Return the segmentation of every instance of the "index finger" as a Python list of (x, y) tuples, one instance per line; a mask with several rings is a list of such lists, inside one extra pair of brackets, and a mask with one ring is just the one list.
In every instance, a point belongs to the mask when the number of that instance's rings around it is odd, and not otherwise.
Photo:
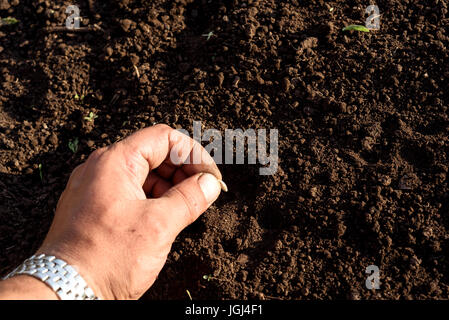
[[(136, 176), (143, 185), (149, 172), (157, 168), (164, 162), (177, 167), (182, 166), (183, 170), (190, 176), (199, 173), (212, 173), (218, 180), (222, 180), (222, 175), (215, 162), (208, 152), (197, 142), (188, 136), (164, 124), (159, 124), (154, 126), (140, 130), (118, 143), (122, 146), (125, 152), (126, 165), (133, 170)], [(191, 160), (186, 163), (186, 159)]]

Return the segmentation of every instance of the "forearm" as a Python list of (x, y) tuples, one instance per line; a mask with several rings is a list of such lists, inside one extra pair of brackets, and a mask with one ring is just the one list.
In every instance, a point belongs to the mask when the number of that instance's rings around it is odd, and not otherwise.
[(55, 292), (43, 282), (31, 276), (23, 275), (19, 275), (0, 282), (0, 300), (59, 300)]

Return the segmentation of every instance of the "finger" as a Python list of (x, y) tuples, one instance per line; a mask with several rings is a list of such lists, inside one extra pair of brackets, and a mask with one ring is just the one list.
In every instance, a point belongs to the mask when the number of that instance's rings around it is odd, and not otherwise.
[(158, 167), (166, 160), (170, 163), (176, 166), (180, 166), (189, 158), (195, 160), (183, 165), (183, 170), (189, 175), (205, 172), (215, 175), (218, 179), (222, 179), (221, 174), (213, 159), (201, 145), (186, 135), (166, 125), (159, 124), (139, 131), (118, 143), (116, 145), (123, 147), (127, 167), (131, 169), (142, 185), (145, 181), (149, 171)]
[(183, 168), (179, 168), (174, 174), (172, 180), (173, 184), (175, 185), (180, 183), (189, 177), (182, 169)]
[[(193, 175), (197, 173), (210, 173), (214, 175), (218, 180), (222, 180), (222, 176), (220, 171), (217, 166), (214, 160), (206, 150), (202, 147), (200, 143), (188, 137), (190, 139), (191, 147), (190, 152), (188, 156), (185, 161), (187, 160), (190, 161), (182, 166), (182, 170), (189, 176)], [(185, 137), (184, 133), (181, 135)]]
[(221, 190), (220, 185), (216, 177), (211, 174), (205, 173), (195, 175), (184, 180), (167, 191), (161, 198), (154, 200), (149, 200), (150, 207), (149, 212), (159, 215), (158, 219), (165, 221), (172, 226), (171, 230), (174, 237), (186, 227), (197, 219), (218, 197)]
[(183, 171), (183, 167), (177, 167), (173, 165), (166, 162), (165, 162), (161, 164), (161, 165), (157, 170), (158, 175), (165, 179), (166, 180), (172, 181), (173, 184), (177, 184), (190, 176)]
[(165, 160), (157, 169), (158, 174), (163, 178), (169, 180), (171, 180), (173, 177), (176, 171), (176, 170), (180, 169), (180, 166), (177, 166), (169, 162), (169, 160)]
[(68, 182), (66, 188), (76, 188), (80, 185), (82, 181), (82, 177), (86, 167), (86, 165), (87, 164), (83, 163), (79, 165), (72, 171)]
[(158, 198), (160, 197), (170, 189), (173, 185), (168, 181), (159, 176), (156, 172), (152, 171), (148, 176), (143, 186), (143, 189), (146, 195), (154, 198)]
[(174, 185), (180, 181), (184, 180), (185, 178), (207, 169), (198, 167), (198, 166), (192, 170), (192, 166), (185, 165), (181, 166), (174, 165), (170, 160), (166, 160), (157, 168), (157, 172), (163, 179), (174, 181)]
[(66, 188), (76, 188), (80, 186), (83, 181), (83, 177), (90, 164), (95, 163), (98, 158), (104, 153), (108, 150), (107, 149), (103, 147), (94, 151), (91, 153), (86, 161), (76, 167), (72, 172), (68, 182)]

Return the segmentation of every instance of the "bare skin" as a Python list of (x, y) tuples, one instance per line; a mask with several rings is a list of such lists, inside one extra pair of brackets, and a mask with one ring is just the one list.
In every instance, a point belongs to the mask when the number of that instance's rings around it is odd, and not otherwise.
[[(53, 223), (41, 247), (37, 252), (55, 256), (66, 261), (77, 269), (98, 297), (102, 299), (138, 299), (153, 284), (164, 264), (173, 242), (180, 232), (199, 217), (219, 197), (221, 173), (208, 153), (198, 144), (188, 137), (165, 125), (158, 125), (138, 131), (124, 140), (93, 152), (86, 162), (75, 168), (58, 203)], [(0, 282), (0, 299), (57, 299), (56, 295), (42, 282), (29, 276), (17, 276)], [(194, 154), (195, 149), (201, 156), (201, 163), (177, 165), (171, 161), (170, 153), (176, 152), (183, 159)]]

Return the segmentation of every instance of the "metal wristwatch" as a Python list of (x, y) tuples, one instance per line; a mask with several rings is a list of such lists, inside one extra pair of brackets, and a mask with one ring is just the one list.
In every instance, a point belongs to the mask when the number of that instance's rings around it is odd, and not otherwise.
[(16, 275), (30, 275), (42, 281), (50, 287), (58, 296), (62, 300), (100, 300), (95, 295), (93, 291), (77, 271), (71, 266), (64, 261), (53, 256), (48, 256), (44, 254), (34, 255), (26, 260), (19, 266), (3, 278), (3, 281)]

